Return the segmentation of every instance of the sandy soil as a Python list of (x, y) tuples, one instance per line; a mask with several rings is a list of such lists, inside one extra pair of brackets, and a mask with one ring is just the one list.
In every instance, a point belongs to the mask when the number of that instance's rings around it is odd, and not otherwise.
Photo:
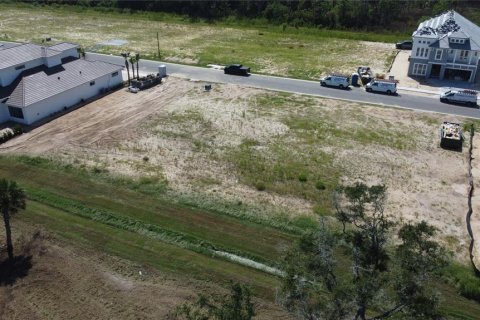
[(314, 105), (305, 109), (257, 106), (253, 97), (266, 92), (232, 85), (216, 85), (210, 93), (203, 92), (201, 83), (171, 77), (161, 85), (135, 95), (122, 90), (105, 97), (6, 143), (1, 146), (3, 153), (23, 153), (60, 158), (72, 164), (103, 167), (111, 172), (134, 177), (160, 175), (169, 181), (169, 187), (179, 193), (198, 194), (260, 206), (267, 212), (273, 208), (295, 215), (304, 214), (313, 215), (313, 203), (301, 198), (269, 192), (261, 192), (240, 182), (231, 163), (226, 162), (222, 156), (225, 149), (239, 144), (246, 139), (254, 139), (265, 145), (280, 136), (289, 136), (289, 129), (282, 121), (283, 116), (315, 109), (314, 117), (324, 117), (328, 123), (335, 123), (352, 132), (369, 126), (374, 130), (390, 130), (399, 134), (410, 133), (415, 149), (400, 149), (374, 143), (365, 145), (331, 138), (320, 148), (334, 157), (335, 164), (343, 170), (342, 182), (351, 182), (359, 179), (374, 183), (386, 183), (389, 191), (388, 211), (399, 221), (426, 220), (440, 229), (440, 236), (463, 261), (466, 256), (466, 228), (465, 223), (467, 182), (466, 151), (461, 153), (444, 150), (438, 147), (438, 124), (445, 120), (461, 122), (465, 119), (389, 108), (376, 107), (325, 99), (314, 100)]
[[(16, 240), (15, 246), (17, 255), (31, 256), (32, 266), (25, 277), (18, 278), (13, 285), (0, 284), (0, 319), (168, 319), (167, 315), (178, 305), (188, 301), (195, 301), (197, 294), (203, 293), (226, 294), (225, 290), (214, 285), (192, 280), (173, 278), (156, 270), (114, 257), (102, 254), (97, 251), (68, 244), (42, 231), (39, 235), (33, 236), (37, 232), (30, 226), (15, 221), (15, 231), (21, 230), (25, 238)], [(278, 307), (268, 303), (255, 301), (259, 315), (257, 319), (288, 318)], [(5, 260), (5, 252), (0, 249), (0, 262)], [(0, 232), (2, 239), (4, 234)]]

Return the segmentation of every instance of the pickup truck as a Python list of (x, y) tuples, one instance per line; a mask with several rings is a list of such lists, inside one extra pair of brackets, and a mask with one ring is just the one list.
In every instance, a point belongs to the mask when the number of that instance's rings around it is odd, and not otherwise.
[(232, 65), (227, 65), (224, 69), (224, 74), (239, 75), (244, 76), (248, 76), (250, 72), (250, 68), (248, 67), (243, 66), (240, 64), (230, 64)]

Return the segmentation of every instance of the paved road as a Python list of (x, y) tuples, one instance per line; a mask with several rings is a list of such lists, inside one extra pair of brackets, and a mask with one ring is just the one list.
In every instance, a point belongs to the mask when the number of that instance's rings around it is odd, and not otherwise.
[[(248, 77), (244, 77), (229, 75), (225, 75), (222, 70), (183, 65), (146, 60), (139, 60), (140, 72), (149, 73), (156, 73), (160, 64), (166, 64), (168, 74), (187, 78), (202, 80), (209, 82), (228, 83), (279, 91), (312, 95), (340, 99), (404, 108), (464, 116), (474, 118), (480, 118), (480, 110), (459, 105), (452, 105), (440, 103), (438, 96), (429, 96), (410, 94), (401, 91), (397, 96), (390, 96), (382, 94), (368, 93), (361, 88), (353, 88), (349, 90), (343, 90), (332, 88), (321, 87), (318, 82), (268, 76), (253, 74)], [(124, 65), (123, 57), (91, 53), (87, 53), (86, 59), (97, 60)]]

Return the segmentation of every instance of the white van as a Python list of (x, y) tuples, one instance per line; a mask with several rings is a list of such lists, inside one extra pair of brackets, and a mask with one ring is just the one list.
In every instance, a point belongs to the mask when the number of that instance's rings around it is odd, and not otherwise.
[(346, 89), (348, 88), (350, 83), (350, 79), (348, 76), (334, 75), (329, 75), (325, 77), (323, 77), (320, 81), (320, 85), (323, 86), (334, 86), (342, 89)]
[(379, 79), (374, 79), (366, 85), (366, 91), (369, 92), (380, 92), (389, 94), (396, 94), (397, 90), (397, 82), (395, 81)]
[(473, 90), (456, 90), (452, 89), (445, 92), (440, 95), (440, 101), (443, 102), (463, 103), (470, 106), (476, 106), (477, 104), (477, 92)]

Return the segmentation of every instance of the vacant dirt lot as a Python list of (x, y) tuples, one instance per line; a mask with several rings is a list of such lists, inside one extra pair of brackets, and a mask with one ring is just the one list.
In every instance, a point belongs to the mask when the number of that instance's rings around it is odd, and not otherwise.
[[(385, 183), (389, 189), (388, 212), (400, 221), (419, 220), (425, 219), (439, 228), (446, 243), (461, 256), (465, 256), (466, 168), (465, 151), (461, 153), (443, 150), (438, 145), (438, 125), (446, 116), (290, 95), (243, 88), (232, 85), (215, 85), (211, 93), (203, 92), (201, 83), (170, 77), (166, 82), (155, 88), (135, 94), (119, 91), (49, 123), (2, 145), (2, 153), (48, 156), (79, 166), (97, 167), (110, 172), (136, 178), (152, 176), (166, 178), (173, 192), (242, 203), (262, 208), (266, 216), (279, 211), (294, 218), (300, 215), (314, 216), (314, 212), (328, 215), (332, 190), (339, 184), (362, 180), (372, 183)], [(448, 117), (448, 120), (466, 122), (464, 118)], [(317, 190), (320, 183), (326, 185), (326, 190)]]
[[(14, 283), (5, 283), (4, 274), (0, 275), (0, 319), (168, 319), (167, 315), (177, 306), (187, 301), (194, 302), (198, 294), (227, 294), (226, 290), (211, 284), (182, 278), (173, 278), (153, 269), (114, 257), (100, 253), (92, 248), (72, 244), (54, 237), (43, 231), (39, 232), (30, 225), (15, 221), (15, 234), (23, 234), (22, 238), (15, 241), (16, 254), (25, 256), (32, 266), (26, 268), (26, 276), (17, 278)], [(288, 318), (276, 305), (255, 301), (259, 319)], [(6, 255), (4, 250), (0, 250), (0, 261), (5, 261)], [(4, 234), (2, 228), (0, 235), (3, 240)]]

